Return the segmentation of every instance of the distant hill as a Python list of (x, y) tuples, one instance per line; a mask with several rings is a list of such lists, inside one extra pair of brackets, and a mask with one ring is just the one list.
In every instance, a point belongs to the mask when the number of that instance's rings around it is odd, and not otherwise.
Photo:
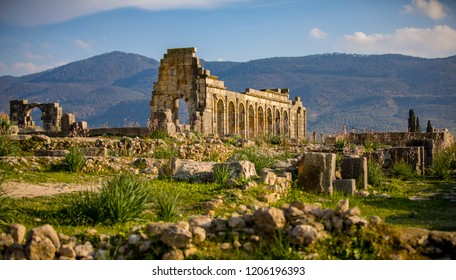
[[(439, 59), (425, 59), (400, 55), (367, 55), (325, 54), (300, 57), (282, 57), (263, 59), (246, 62), (209, 62), (201, 60), (203, 66), (221, 79), (230, 90), (243, 92), (247, 87), (259, 89), (266, 88), (289, 88), (291, 97), (300, 96), (308, 113), (308, 131), (317, 131), (327, 133), (339, 132), (345, 123), (348, 129), (384, 131), (404, 131), (407, 127), (408, 110), (413, 109), (424, 127), (429, 118), (435, 127), (446, 128), (456, 132), (456, 56)], [(117, 52), (112, 52), (65, 65), (51, 70), (21, 77), (0, 76), (0, 111), (9, 112), (9, 101), (13, 99), (28, 99), (32, 102), (58, 102), (63, 106), (64, 112), (74, 112), (79, 120), (88, 120), (90, 127), (103, 126), (146, 125), (149, 114), (149, 104), (153, 83), (157, 79), (158, 61), (140, 55)]]

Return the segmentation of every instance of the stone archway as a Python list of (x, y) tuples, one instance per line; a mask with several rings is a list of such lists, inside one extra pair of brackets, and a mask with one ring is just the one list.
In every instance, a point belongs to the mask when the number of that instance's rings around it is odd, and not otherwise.
[(283, 112), (283, 132), (284, 136), (288, 137), (289, 135), (289, 121), (288, 112), (289, 111), (285, 110)]
[(235, 134), (236, 132), (236, 124), (235, 119), (236, 121), (235, 107), (233, 102), (231, 101), (230, 100), (228, 107), (228, 133), (231, 134)]
[(258, 108), (258, 135), (262, 135), (264, 132), (264, 112), (262, 107), (260, 105)]
[(254, 107), (251, 103), (249, 106), (248, 113), (248, 137), (251, 138), (255, 137), (255, 112)]
[(267, 111), (267, 126), (268, 132), (269, 134), (273, 134), (273, 119), (271, 107), (270, 109), (268, 106)]
[(245, 138), (246, 136), (246, 121), (245, 108), (243, 103), (240, 103), (239, 106), (239, 113), (238, 111), (239, 119), (239, 133), (241, 137)]
[(225, 133), (225, 110), (223, 101), (220, 98), (217, 102), (216, 113), (217, 128), (217, 132), (219, 136), (223, 136)]
[(12, 123), (17, 125), (21, 128), (26, 128), (33, 127), (35, 123), (29, 113), (35, 108), (39, 108), (42, 114), (41, 120), (43, 121), (43, 129), (47, 131), (60, 131), (61, 129), (62, 108), (59, 105), (59, 103), (33, 103), (29, 104), (27, 100), (14, 100), (10, 102), (10, 118)]
[(276, 112), (275, 121), (275, 125), (276, 131), (275, 135), (280, 135), (281, 133), (281, 115), (279, 110), (277, 108)]

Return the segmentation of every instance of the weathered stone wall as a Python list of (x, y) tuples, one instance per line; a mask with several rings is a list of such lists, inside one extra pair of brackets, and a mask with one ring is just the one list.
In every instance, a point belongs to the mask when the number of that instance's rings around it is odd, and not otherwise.
[(31, 128), (35, 127), (35, 123), (30, 115), (31, 110), (35, 108), (39, 108), (42, 113), (43, 129), (47, 131), (60, 131), (61, 129), (62, 108), (59, 105), (59, 103), (49, 103), (45, 104), (39, 103), (33, 103), (29, 104), (27, 100), (11, 100), (10, 103), (10, 120), (13, 124), (17, 125), (21, 128)]
[(253, 138), (264, 134), (279, 135), (300, 140), (305, 138), (306, 128), (306, 110), (298, 96), (294, 101), (289, 100), (289, 94), (287, 89), (269, 89), (259, 90), (247, 89), (242, 93), (228, 91), (223, 82), (200, 65), (199, 60), (195, 55), (196, 48), (184, 48), (182, 49), (169, 49), (160, 63), (158, 80), (154, 85), (150, 107), (151, 111), (149, 123), (151, 130), (164, 130), (171, 134), (184, 128), (183, 122), (179, 118), (179, 99), (185, 100), (188, 108), (189, 129), (208, 135), (212, 134), (222, 136), (228, 134), (237, 134), (244, 138)]
[(370, 142), (378, 144), (389, 145), (395, 147), (416, 146), (409, 144), (414, 141), (419, 140), (431, 139), (434, 141), (435, 153), (445, 148), (450, 146), (454, 143), (454, 139), (452, 135), (448, 132), (421, 133), (399, 132), (370, 132), (368, 133), (351, 133), (347, 134), (348, 141), (356, 145), (362, 145), (365, 143)]

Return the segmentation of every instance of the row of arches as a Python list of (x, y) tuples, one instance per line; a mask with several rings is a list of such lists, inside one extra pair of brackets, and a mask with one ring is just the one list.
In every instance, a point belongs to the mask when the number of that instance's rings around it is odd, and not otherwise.
[(242, 137), (247, 138), (252, 138), (266, 134), (290, 136), (290, 128), (289, 113), (287, 109), (279, 108), (271, 108), (271, 106), (260, 105), (256, 105), (252, 103), (247, 104), (247, 109), (243, 102), (240, 102), (237, 107), (234, 101), (229, 101), (226, 110), (225, 102), (221, 99), (216, 100), (214, 105), (215, 111), (215, 117), (216, 131), (218, 135), (233, 134), (238, 134)]

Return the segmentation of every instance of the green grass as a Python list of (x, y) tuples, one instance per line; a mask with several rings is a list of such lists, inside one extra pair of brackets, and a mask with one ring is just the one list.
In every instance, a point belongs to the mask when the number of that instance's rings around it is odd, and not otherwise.
[(403, 162), (393, 163), (390, 169), (391, 170), (391, 174), (393, 177), (405, 180), (412, 180), (416, 178), (417, 177), (417, 173), (412, 167), (412, 166), (407, 163)]
[(381, 186), (383, 181), (385, 180), (385, 177), (381, 166), (378, 164), (374, 162), (369, 161), (368, 164), (368, 183), (375, 188), (377, 188)]
[(232, 178), (234, 174), (229, 164), (219, 164), (215, 166), (213, 172), (214, 182), (220, 185), (221, 186), (226, 186), (228, 180)]
[(80, 149), (76, 147), (72, 147), (71, 149), (70, 147), (69, 153), (65, 156), (64, 163), (66, 166), (68, 171), (73, 173), (77, 173), (81, 172), (83, 168), (86, 161), (85, 157), (81, 150)]
[(80, 192), (75, 195), (68, 196), (66, 201), (66, 207), (62, 209), (61, 213), (64, 219), (68, 220), (72, 224), (78, 225), (81, 224), (90, 224), (92, 225), (101, 223), (106, 224), (114, 224), (123, 223), (139, 219), (141, 214), (148, 208), (150, 201), (150, 194), (148, 189), (144, 184), (131, 174), (126, 173), (115, 177), (109, 181), (97, 192), (89, 190)]
[(264, 168), (268, 168), (272, 166), (276, 161), (276, 159), (275, 158), (271, 156), (266, 154), (257, 148), (250, 147), (252, 148), (248, 148), (240, 150), (239, 150), (233, 154), (229, 160), (235, 161), (236, 160), (247, 160), (251, 162), (255, 165), (255, 167), (257, 174)]
[[(437, 230), (456, 231), (456, 203), (450, 201), (450, 199), (445, 196), (452, 195), (456, 196), (456, 183), (449, 183), (438, 181), (427, 181), (423, 182), (417, 181), (407, 182), (397, 179), (392, 179), (387, 183), (375, 189), (378, 194), (388, 194), (392, 198), (385, 198), (372, 194), (372, 189), (370, 190), (371, 194), (367, 197), (354, 196), (349, 198), (351, 207), (355, 206), (359, 207), (364, 217), (369, 217), (375, 215), (379, 216), (386, 224), (401, 227), (417, 227)], [(335, 208), (338, 201), (344, 198), (344, 194), (334, 192), (333, 196), (312, 194), (305, 192), (294, 187), (288, 196), (277, 203), (277, 206), (295, 201), (301, 201), (309, 203), (321, 203), (323, 208)], [(409, 200), (415, 196), (429, 199), (431, 200)]]

